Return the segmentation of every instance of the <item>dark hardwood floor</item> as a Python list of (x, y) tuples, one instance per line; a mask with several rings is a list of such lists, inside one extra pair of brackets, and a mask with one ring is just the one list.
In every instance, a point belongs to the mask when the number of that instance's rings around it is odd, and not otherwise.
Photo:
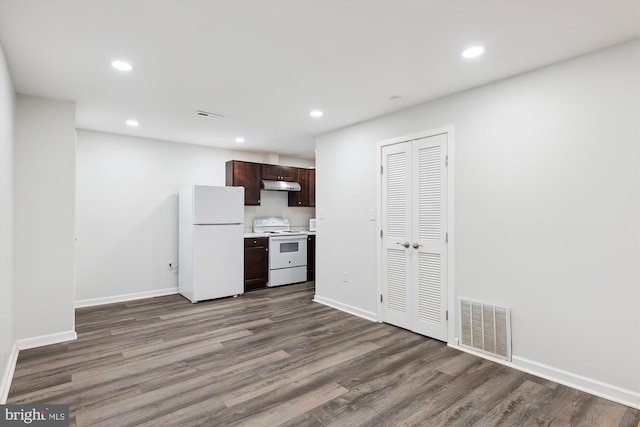
[(252, 292), (243, 296), (193, 304), (178, 295), (79, 309), (75, 317), (79, 340), (20, 352), (8, 403), (69, 403), (72, 426), (225, 426), (236, 425), (259, 426), (394, 426), (413, 425), (436, 426), (613, 426), (638, 427), (639, 411), (452, 349), (442, 343), (386, 324), (373, 323), (312, 302), (313, 282)]

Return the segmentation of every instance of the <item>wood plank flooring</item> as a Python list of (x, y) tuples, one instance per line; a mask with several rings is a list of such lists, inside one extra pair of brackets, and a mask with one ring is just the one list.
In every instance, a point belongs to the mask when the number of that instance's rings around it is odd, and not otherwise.
[(192, 304), (178, 295), (79, 309), (75, 315), (79, 340), (20, 352), (8, 403), (69, 403), (72, 426), (402, 426), (603, 426), (638, 427), (639, 411), (451, 349), (442, 343), (389, 325), (373, 323), (313, 302), (313, 282), (252, 292), (242, 296)]

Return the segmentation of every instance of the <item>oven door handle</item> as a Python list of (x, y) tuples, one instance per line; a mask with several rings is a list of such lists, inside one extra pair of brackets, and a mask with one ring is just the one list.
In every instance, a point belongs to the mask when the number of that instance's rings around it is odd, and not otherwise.
[(279, 242), (286, 241), (302, 241), (307, 239), (305, 235), (298, 235), (294, 236), (272, 236), (269, 238), (273, 241), (277, 241)]

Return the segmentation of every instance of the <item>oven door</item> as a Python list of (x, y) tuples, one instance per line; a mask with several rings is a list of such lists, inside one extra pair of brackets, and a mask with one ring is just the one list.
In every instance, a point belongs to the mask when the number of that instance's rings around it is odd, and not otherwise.
[(269, 257), (269, 266), (270, 270), (294, 267), (306, 266), (307, 262), (307, 239), (305, 235), (288, 235), (286, 236), (274, 236), (270, 237)]

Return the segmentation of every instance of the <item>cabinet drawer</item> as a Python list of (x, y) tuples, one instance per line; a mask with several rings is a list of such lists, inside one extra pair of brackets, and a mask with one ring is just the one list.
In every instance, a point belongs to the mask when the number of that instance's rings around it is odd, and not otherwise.
[(258, 247), (268, 247), (269, 241), (268, 237), (258, 237), (256, 238), (245, 238), (244, 241), (244, 246), (245, 248)]

